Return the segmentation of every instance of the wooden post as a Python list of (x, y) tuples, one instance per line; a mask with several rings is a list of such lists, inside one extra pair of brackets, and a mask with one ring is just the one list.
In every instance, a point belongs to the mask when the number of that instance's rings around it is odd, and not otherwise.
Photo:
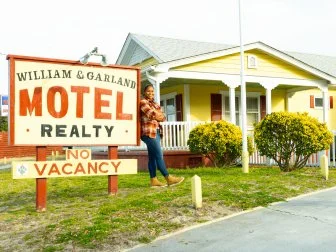
[[(108, 194), (111, 195), (116, 195), (118, 190), (118, 176), (116, 175), (108, 175)], [(118, 159), (118, 147), (116, 146), (108, 146), (108, 159)]]
[[(38, 212), (42, 212), (46, 211), (47, 191), (47, 179), (45, 178), (36, 178), (36, 209)], [(36, 161), (46, 161), (47, 157), (47, 151), (46, 146), (36, 146)]]

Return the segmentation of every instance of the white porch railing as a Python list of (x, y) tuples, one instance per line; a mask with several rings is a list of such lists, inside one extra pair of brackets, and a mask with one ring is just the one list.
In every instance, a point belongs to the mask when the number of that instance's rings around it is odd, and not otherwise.
[[(188, 122), (165, 122), (161, 123), (163, 127), (163, 131), (164, 135), (162, 141), (162, 150), (189, 150), (187, 143), (189, 136), (190, 131), (197, 125), (207, 123), (204, 121), (192, 121)], [(265, 156), (261, 156), (257, 150), (249, 158), (249, 164), (264, 165), (269, 164), (275, 164), (274, 162), (268, 160)], [(330, 148), (327, 152), (329, 159), (329, 166), (336, 167), (336, 160), (335, 151), (336, 145), (335, 141), (336, 135), (336, 130), (332, 131), (334, 136), (334, 140)], [(145, 144), (141, 141), (141, 146), (120, 146), (119, 150), (131, 151), (134, 150), (146, 150)], [(308, 159), (307, 166), (319, 166), (319, 153), (315, 153)], [(248, 135), (253, 138), (253, 128), (248, 128)]]
[[(186, 122), (162, 122), (161, 124), (163, 128), (163, 137), (161, 141), (161, 145), (163, 150), (189, 150), (187, 143), (189, 136), (190, 131), (195, 127), (200, 124), (204, 124), (206, 121), (190, 121)], [(141, 141), (141, 146), (119, 146), (119, 150), (131, 151), (134, 150), (146, 150), (146, 145)]]

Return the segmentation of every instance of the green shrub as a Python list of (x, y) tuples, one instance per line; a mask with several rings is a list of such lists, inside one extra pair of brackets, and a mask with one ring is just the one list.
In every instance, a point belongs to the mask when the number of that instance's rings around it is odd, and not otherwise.
[(3, 131), (8, 131), (8, 123), (7, 116), (0, 116), (0, 132)]
[(291, 171), (301, 168), (305, 166), (310, 155), (319, 151), (329, 149), (331, 142), (332, 144), (333, 135), (327, 128), (326, 123), (320, 123), (317, 119), (310, 116), (306, 113), (275, 112), (268, 115), (260, 122), (255, 125), (254, 137), (257, 148), (261, 154), (273, 159), (278, 165), (282, 171)]
[[(227, 166), (236, 164), (238, 160), (241, 156), (242, 150), (242, 133), (239, 127), (235, 125), (225, 121), (217, 121), (196, 126), (189, 134), (189, 139), (187, 143), (191, 152), (201, 154), (205, 157), (209, 158), (215, 166)], [(252, 142), (250, 138), (248, 142), (249, 153), (253, 152)]]

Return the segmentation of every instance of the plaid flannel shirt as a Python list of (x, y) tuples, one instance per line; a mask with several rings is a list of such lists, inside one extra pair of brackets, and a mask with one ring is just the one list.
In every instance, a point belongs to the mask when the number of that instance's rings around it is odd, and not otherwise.
[(158, 114), (162, 112), (159, 104), (153, 101), (151, 101), (147, 99), (142, 99), (140, 102), (141, 122), (141, 136), (145, 135), (151, 138), (156, 138), (157, 130), (159, 129), (161, 134), (162, 129), (160, 123), (155, 119)]

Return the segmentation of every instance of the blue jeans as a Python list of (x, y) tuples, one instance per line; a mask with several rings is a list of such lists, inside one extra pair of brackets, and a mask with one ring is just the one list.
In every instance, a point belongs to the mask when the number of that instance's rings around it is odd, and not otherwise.
[(169, 175), (168, 171), (167, 171), (165, 163), (163, 159), (163, 155), (160, 143), (160, 137), (159, 130), (156, 135), (156, 138), (151, 138), (147, 136), (141, 136), (141, 140), (147, 145), (148, 157), (148, 168), (150, 176), (150, 178), (152, 178), (156, 177), (156, 168), (158, 168), (161, 173), (165, 177)]

